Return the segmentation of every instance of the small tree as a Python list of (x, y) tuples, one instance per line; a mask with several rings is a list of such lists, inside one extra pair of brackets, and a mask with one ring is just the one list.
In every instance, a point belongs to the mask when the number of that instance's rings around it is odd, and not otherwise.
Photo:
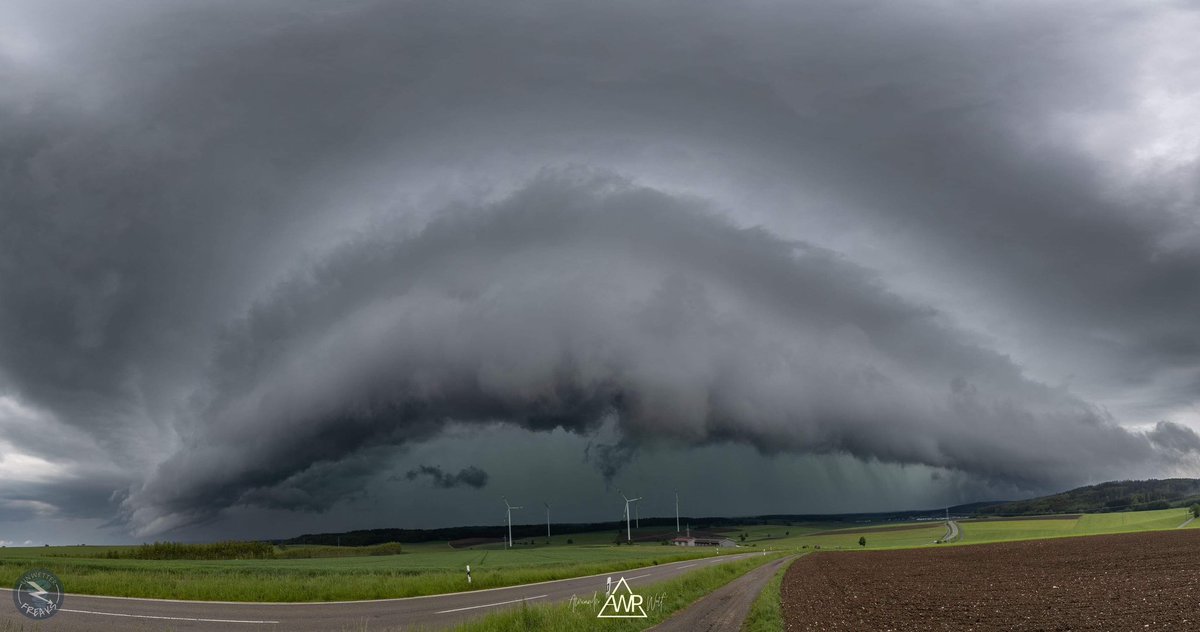
[(1190, 510), (1194, 518), (1200, 518), (1200, 503), (1196, 503), (1191, 506)]
[(865, 547), (866, 545), (866, 540), (865, 536), (860, 536), (858, 542), (860, 546)]

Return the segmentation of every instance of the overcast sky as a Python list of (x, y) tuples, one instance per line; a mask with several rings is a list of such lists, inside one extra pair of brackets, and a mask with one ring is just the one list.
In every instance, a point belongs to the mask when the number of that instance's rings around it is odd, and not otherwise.
[(1109, 479), (1200, 475), (1200, 11), (1184, 2), (597, 2), (11, 1), (0, 4), (0, 544), (294, 536), (305, 531), (500, 523), (503, 495), (529, 508), (514, 518), (536, 523), (548, 501), (557, 520), (617, 519), (620, 489), (648, 496), (642, 515), (671, 514), (675, 487), (686, 515), (877, 511), (1036, 495)]

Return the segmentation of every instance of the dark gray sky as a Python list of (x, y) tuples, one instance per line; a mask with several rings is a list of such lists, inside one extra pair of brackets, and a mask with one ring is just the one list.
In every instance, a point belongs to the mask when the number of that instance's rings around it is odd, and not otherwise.
[(18, 0), (0, 5), (0, 543), (283, 536), (313, 530), (499, 523), (502, 495), (533, 508), (549, 500), (559, 520), (616, 519), (616, 488), (647, 495), (646, 514), (669, 513), (676, 487), (689, 514), (873, 511), (1032, 495), (1105, 479), (1200, 474), (1200, 53), (1194, 45), (1200, 14), (1186, 3), (984, 2), (239, 2)]

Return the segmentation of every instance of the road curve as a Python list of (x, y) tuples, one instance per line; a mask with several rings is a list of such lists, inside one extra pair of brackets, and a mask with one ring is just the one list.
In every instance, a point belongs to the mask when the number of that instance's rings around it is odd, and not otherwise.
[[(185, 601), (107, 597), (67, 594), (59, 614), (37, 624), (38, 632), (180, 631), (311, 632), (364, 628), (370, 632), (418, 628), (424, 630), (445, 629), (476, 617), (527, 603), (536, 604), (567, 601), (573, 596), (588, 598), (596, 594), (603, 598), (607, 577), (624, 577), (631, 587), (667, 580), (707, 566), (744, 558), (759, 552), (708, 557), (591, 576), (501, 588), (419, 597), (351, 602), (298, 603), (257, 603)], [(11, 590), (5, 588), (6, 593), (0, 600), (0, 630), (10, 623), (15, 630), (33, 623), (17, 612), (10, 596)]]
[(956, 540), (960, 535), (959, 527), (955, 521), (947, 521), (947, 535), (943, 539), (944, 542), (950, 542)]
[(754, 602), (777, 572), (796, 558), (792, 556), (774, 561), (752, 570), (722, 587), (703, 597), (651, 629), (654, 632), (740, 632)]

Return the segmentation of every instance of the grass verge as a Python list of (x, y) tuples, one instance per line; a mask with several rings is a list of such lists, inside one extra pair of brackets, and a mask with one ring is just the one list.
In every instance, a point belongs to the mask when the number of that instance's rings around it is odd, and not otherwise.
[[(662, 622), (672, 614), (751, 570), (780, 557), (785, 553), (777, 553), (729, 562), (694, 571), (680, 578), (636, 588), (636, 592), (644, 597), (647, 619), (605, 619), (602, 626), (605, 631), (625, 632), (640, 631)], [(603, 592), (589, 595), (581, 595), (578, 602), (546, 606), (524, 605), (520, 608), (490, 615), (456, 628), (456, 632), (575, 632), (597, 629), (597, 615), (604, 602)]]
[(742, 628), (742, 632), (777, 632), (784, 629), (784, 625), (781, 598), (781, 585), (784, 575), (794, 560), (782, 567), (767, 584), (754, 603)]

